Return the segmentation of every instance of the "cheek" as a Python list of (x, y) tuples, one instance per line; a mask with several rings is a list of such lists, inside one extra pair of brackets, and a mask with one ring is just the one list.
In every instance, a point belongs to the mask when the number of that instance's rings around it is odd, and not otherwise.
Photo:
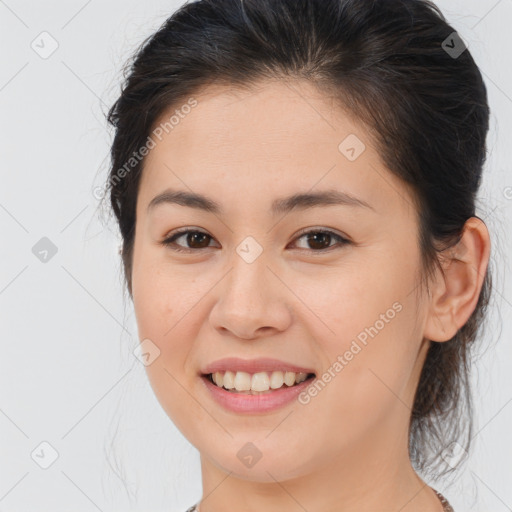
[(173, 327), (186, 310), (193, 306), (193, 291), (195, 278), (180, 269), (172, 268), (158, 257), (158, 249), (152, 251), (145, 248), (135, 255), (133, 272), (132, 276), (134, 309), (139, 327), (140, 334), (149, 337), (148, 330), (159, 339), (172, 333)]
[(191, 430), (190, 384), (192, 376), (187, 373), (187, 363), (191, 348), (190, 340), (196, 335), (192, 332), (193, 324), (190, 320), (194, 311), (193, 306), (196, 301), (181, 292), (179, 280), (165, 275), (156, 266), (139, 264), (133, 275), (134, 290), (133, 299), (139, 336), (139, 340), (150, 339), (159, 350), (159, 355), (153, 362), (145, 367), (146, 374), (157, 399), (168, 416), (180, 431), (187, 432)]
[[(317, 401), (313, 408), (320, 407), (317, 412), (320, 416), (322, 407), (328, 407), (343, 424), (349, 410), (351, 420), (343, 428), (355, 430), (351, 433), (356, 437), (358, 428), (364, 430), (379, 422), (384, 415), (401, 407), (405, 413), (410, 413), (404, 403), (409, 399), (411, 374), (414, 369), (421, 339), (421, 312), (418, 308), (416, 295), (410, 291), (414, 289), (414, 273), (412, 268), (400, 273), (395, 263), (395, 267), (386, 266), (386, 272), (376, 272), (378, 264), (364, 272), (346, 273), (341, 277), (331, 279), (327, 292), (321, 293), (319, 288), (308, 295), (310, 303), (323, 322), (314, 321), (315, 338), (321, 345), (324, 374), (319, 378), (327, 383), (312, 401)], [(325, 434), (329, 435), (329, 426), (325, 425)], [(308, 286), (311, 292), (311, 282)]]
[[(197, 338), (197, 332), (200, 326), (199, 322), (194, 321), (201, 310), (201, 301), (209, 287), (197, 277), (197, 271), (190, 266), (172, 267), (162, 261), (158, 253), (151, 255), (149, 250), (141, 251), (137, 261), (134, 257), (133, 286), (133, 302), (138, 330), (139, 340), (149, 339), (157, 346), (160, 353), (155, 362), (145, 368), (159, 399), (164, 395), (181, 396), (180, 384), (187, 386), (194, 377), (192, 366), (188, 364), (193, 345), (192, 341)], [(186, 395), (181, 398), (186, 401)]]
[(134, 298), (134, 305), (140, 340), (147, 338), (151, 339), (158, 347), (160, 351), (160, 362), (174, 372), (178, 369), (183, 369), (183, 360), (190, 349), (188, 341), (195, 335), (190, 330), (194, 324), (191, 320), (194, 314), (194, 307), (198, 299), (194, 300), (195, 296), (192, 283), (188, 283), (188, 293), (183, 293), (179, 280), (164, 276), (158, 271), (149, 273), (139, 275)]
[(308, 283), (304, 291), (309, 290), (308, 297), (313, 297), (315, 301), (315, 308), (331, 331), (331, 335), (323, 338), (328, 340), (330, 353), (349, 350), (355, 339), (364, 349), (374, 341), (386, 351), (401, 348), (412, 333), (412, 327), (416, 320), (416, 296), (412, 291), (417, 287), (414, 260), (404, 261), (403, 254), (399, 257), (398, 250), (388, 247), (381, 247), (380, 254), (369, 250), (350, 267), (334, 272), (322, 290), (312, 281)]

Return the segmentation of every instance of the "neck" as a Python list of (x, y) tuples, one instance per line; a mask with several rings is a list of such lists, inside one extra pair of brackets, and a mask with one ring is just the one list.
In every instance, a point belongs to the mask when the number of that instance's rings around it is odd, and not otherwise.
[(384, 511), (417, 512), (441, 512), (443, 507), (434, 492), (415, 472), (409, 460), (406, 430), (392, 437), (383, 442), (382, 435), (388, 429), (383, 425), (378, 432), (374, 432), (355, 447), (346, 449), (335, 457), (331, 454), (328, 465), (323, 460), (311, 464), (312, 472), (281, 481), (278, 475), (273, 474), (270, 466), (266, 471), (271, 481), (254, 481), (239, 477), (235, 472), (222, 469), (206, 456), (201, 457), (203, 496), (200, 506), (200, 512), (224, 512), (227, 503), (231, 509), (252, 512), (266, 511), (271, 512), (317, 510), (328, 512), (368, 512), (377, 510)]

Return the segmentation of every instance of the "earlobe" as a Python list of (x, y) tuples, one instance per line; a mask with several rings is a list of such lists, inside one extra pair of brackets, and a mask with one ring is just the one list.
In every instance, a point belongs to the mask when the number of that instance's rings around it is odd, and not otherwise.
[(485, 223), (477, 217), (471, 217), (466, 222), (461, 240), (457, 245), (449, 249), (439, 257), (444, 272), (437, 271), (436, 282), (432, 284), (432, 293), (430, 297), (429, 311), (424, 333), (424, 337), (433, 341), (441, 342), (450, 340), (467, 321), (475, 309), (478, 301), (489, 262), (490, 252), (490, 237)]

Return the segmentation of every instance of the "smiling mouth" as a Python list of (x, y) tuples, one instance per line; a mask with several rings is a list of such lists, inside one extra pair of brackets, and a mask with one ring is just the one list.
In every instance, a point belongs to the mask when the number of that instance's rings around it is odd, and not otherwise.
[(283, 389), (291, 388), (306, 381), (314, 379), (315, 373), (301, 373), (278, 371), (252, 373), (236, 371), (227, 371), (203, 374), (203, 377), (219, 388), (234, 394), (259, 395), (266, 394), (271, 394)]

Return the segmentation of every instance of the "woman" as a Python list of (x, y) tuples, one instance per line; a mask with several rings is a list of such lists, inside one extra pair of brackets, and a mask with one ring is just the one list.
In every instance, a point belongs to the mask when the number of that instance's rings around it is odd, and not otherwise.
[(474, 210), (486, 153), (489, 111), (483, 79), (466, 46), (435, 5), (425, 0), (201, 0), (185, 4), (136, 52), (121, 93), (108, 115), (115, 129), (109, 182), (110, 201), (123, 238), (122, 257), (128, 291), (133, 301), (147, 374), (163, 410), (201, 454), (203, 498), (188, 511), (265, 510), (440, 512), (453, 509), (445, 498), (418, 475), (436, 480), (459, 465), (470, 447), (471, 409), (468, 373), (469, 355), (485, 314), (491, 288), (489, 232)]

